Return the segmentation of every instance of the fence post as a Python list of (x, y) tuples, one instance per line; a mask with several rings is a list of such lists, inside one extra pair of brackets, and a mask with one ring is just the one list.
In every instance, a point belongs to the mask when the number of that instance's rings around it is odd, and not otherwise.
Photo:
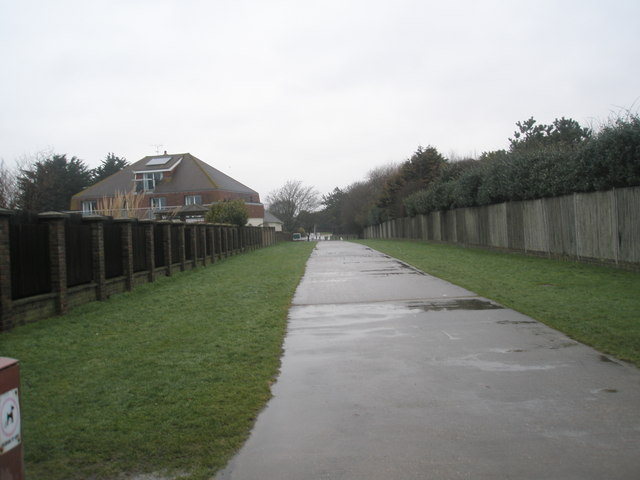
[(104, 247), (104, 223), (105, 218), (101, 216), (89, 216), (82, 219), (83, 223), (90, 223), (91, 235), (92, 274), (93, 280), (96, 285), (96, 299), (100, 301), (107, 299), (106, 284), (106, 277)]
[(178, 225), (178, 247), (180, 266), (180, 271), (186, 271), (186, 254), (185, 231), (185, 226), (184, 222), (178, 221), (173, 222)]
[(10, 232), (9, 217), (14, 214), (12, 211), (0, 208), (0, 331), (10, 330), (14, 325), (12, 310), (11, 270), (10, 258)]
[(67, 275), (66, 260), (65, 237), (65, 221), (69, 215), (57, 212), (45, 212), (38, 215), (39, 219), (45, 222), (49, 225), (49, 249), (51, 273), (51, 283), (52, 291), (55, 295), (55, 309), (58, 314), (62, 314), (66, 313), (68, 309), (67, 292)]
[(125, 277), (125, 288), (128, 292), (133, 289), (133, 248), (132, 227), (133, 219), (129, 218), (119, 218), (113, 220), (121, 224), (121, 242), (123, 262), (123, 274)]

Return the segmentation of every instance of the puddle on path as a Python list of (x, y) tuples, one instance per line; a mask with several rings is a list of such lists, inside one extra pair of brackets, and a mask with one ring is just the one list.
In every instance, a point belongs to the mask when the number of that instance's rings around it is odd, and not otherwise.
[(474, 298), (470, 299), (465, 299), (430, 300), (426, 301), (412, 302), (407, 305), (409, 309), (413, 310), (434, 311), (469, 310), (482, 310), (503, 309), (504, 307), (493, 303), (487, 300)]
[(502, 324), (511, 324), (515, 325), (522, 324), (537, 324), (538, 322), (534, 320), (500, 320), (502, 321), (498, 321), (495, 323)]

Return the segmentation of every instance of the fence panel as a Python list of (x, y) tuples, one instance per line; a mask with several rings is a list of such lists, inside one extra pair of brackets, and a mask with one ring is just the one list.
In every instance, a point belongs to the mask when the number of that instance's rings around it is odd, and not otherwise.
[(615, 197), (612, 192), (595, 192), (593, 194), (575, 194), (577, 250), (578, 255), (582, 257), (615, 260), (617, 249), (616, 241), (618, 236), (616, 225), (618, 215), (614, 215)]
[(122, 228), (122, 224), (111, 221), (106, 221), (103, 225), (104, 255), (105, 267), (105, 278), (109, 279), (124, 275), (123, 266)]
[(433, 233), (433, 240), (438, 241), (442, 241), (441, 218), (441, 212), (432, 212), (431, 217), (432, 223), (430, 224), (431, 230)]
[(49, 228), (47, 224), (37, 223), (37, 217), (33, 218), (23, 215), (13, 215), (9, 219), (10, 262), (11, 266), (11, 286), (12, 300), (51, 292), (51, 281), (49, 250)]
[(450, 242), (454, 243), (457, 242), (456, 214), (456, 210), (450, 210), (442, 213), (442, 217), (443, 221), (442, 230), (441, 232), (443, 241)]
[(138, 272), (148, 270), (146, 250), (146, 226), (137, 222), (132, 224), (132, 241), (133, 263), (133, 271)]
[(508, 248), (508, 239), (507, 212), (506, 203), (498, 204), (487, 206), (487, 219), (489, 232), (488, 245), (497, 248)]
[(507, 205), (507, 217), (508, 239), (508, 248), (515, 250), (525, 250), (524, 227), (524, 215), (523, 202), (509, 202)]
[(459, 208), (452, 211), (455, 212), (456, 230), (456, 235), (457, 243), (464, 245), (464, 244), (468, 243), (467, 238), (468, 238), (466, 230), (465, 217), (465, 209)]
[(472, 245), (476, 245), (479, 243), (478, 220), (478, 215), (477, 208), (465, 208), (464, 211), (464, 219), (466, 236), (466, 240), (467, 244)]
[(67, 275), (67, 287), (71, 287), (83, 284), (90, 283), (93, 279), (93, 262), (91, 232), (91, 226), (87, 224), (83, 224), (80, 216), (71, 215), (67, 221), (65, 228), (66, 261)]
[(617, 262), (619, 237), (618, 236), (616, 201), (615, 192), (612, 190), (604, 192), (595, 192), (597, 204), (597, 218), (598, 222), (597, 227), (599, 256), (596, 258), (607, 259), (611, 259)]
[(627, 188), (615, 190), (617, 213), (618, 234), (619, 250), (618, 257), (620, 261), (638, 263), (640, 262), (640, 188)]
[(194, 253), (192, 244), (193, 234), (193, 229), (190, 227), (186, 227), (184, 230), (185, 252), (185, 259), (188, 261), (194, 259)]
[(165, 253), (165, 247), (164, 226), (157, 224), (153, 228), (154, 245), (154, 261), (155, 267), (167, 267), (167, 261)]
[(173, 264), (181, 262), (181, 255), (180, 247), (182, 239), (181, 236), (181, 227), (178, 225), (170, 225), (171, 243), (171, 260)]
[(549, 251), (551, 254), (563, 256), (576, 256), (575, 221), (575, 205), (573, 195), (543, 199), (544, 208), (547, 221), (549, 238), (548, 243)]
[(478, 245), (491, 245), (491, 237), (489, 217), (489, 206), (480, 206), (473, 209), (477, 212), (477, 216)]
[(544, 209), (544, 205), (541, 200), (533, 200), (531, 201), (523, 202), (523, 222), (524, 230), (525, 250), (537, 252), (548, 252), (548, 229)]

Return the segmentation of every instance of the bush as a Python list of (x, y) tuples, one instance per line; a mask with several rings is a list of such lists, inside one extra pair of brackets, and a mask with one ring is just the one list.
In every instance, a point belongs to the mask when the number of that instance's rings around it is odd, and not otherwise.
[(241, 227), (246, 225), (249, 217), (248, 210), (244, 201), (242, 200), (236, 200), (226, 201), (226, 200), (211, 205), (205, 217), (205, 221), (209, 223), (230, 224)]
[(635, 186), (640, 185), (640, 117), (630, 114), (625, 117), (613, 120), (593, 136), (587, 129), (579, 129), (576, 122), (564, 119), (555, 122), (550, 130), (558, 139), (542, 130), (542, 140), (518, 140), (510, 151), (499, 151), (484, 153), (478, 161), (447, 162), (443, 167), (440, 176), (426, 188), (405, 198), (404, 203), (407, 213), (411, 216), (448, 209), (557, 196), (580, 192)]
[(599, 190), (640, 185), (640, 118), (636, 115), (629, 115), (625, 118), (617, 118), (601, 129), (594, 139), (581, 153), (579, 160), (580, 168), (585, 178), (584, 185), (585, 190)]

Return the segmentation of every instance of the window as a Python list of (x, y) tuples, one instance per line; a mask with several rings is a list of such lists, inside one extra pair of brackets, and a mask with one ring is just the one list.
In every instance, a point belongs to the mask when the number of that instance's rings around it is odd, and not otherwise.
[(163, 178), (163, 172), (144, 172), (141, 179), (136, 179), (136, 191), (139, 192), (145, 191), (144, 192), (154, 191), (156, 184), (160, 182)]
[(151, 208), (154, 210), (160, 210), (166, 208), (166, 198), (164, 197), (158, 197), (154, 198), (151, 198)]
[(202, 204), (201, 195), (189, 195), (185, 196), (185, 205), (193, 205), (197, 204), (200, 205)]
[(95, 214), (95, 213), (97, 209), (97, 201), (83, 201), (82, 204), (82, 209), (83, 215), (90, 215)]

